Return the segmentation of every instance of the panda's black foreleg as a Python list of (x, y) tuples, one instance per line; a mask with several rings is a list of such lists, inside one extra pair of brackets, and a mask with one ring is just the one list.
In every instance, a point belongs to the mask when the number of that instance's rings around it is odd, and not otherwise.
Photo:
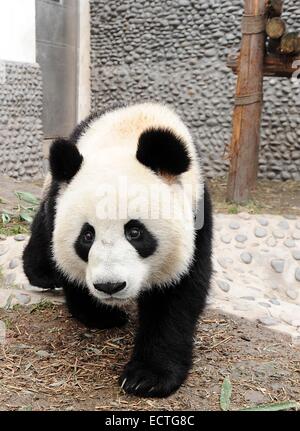
[(186, 278), (178, 285), (164, 290), (155, 288), (148, 292), (143, 293), (139, 300), (140, 325), (136, 338), (133, 354), (120, 379), (120, 384), (127, 393), (144, 397), (166, 397), (176, 391), (185, 380), (192, 363), (193, 339), (198, 317), (204, 307), (207, 287), (201, 288), (201, 283), (196, 285)]
[(73, 317), (78, 320), (86, 326), (90, 328), (106, 329), (107, 328), (120, 327), (126, 324), (128, 319), (126, 313), (118, 308), (109, 306), (101, 303), (91, 296), (86, 288), (82, 288), (74, 285), (64, 285), (64, 291), (68, 308)]
[(31, 285), (45, 289), (51, 289), (55, 288), (55, 272), (54, 263), (52, 262), (50, 249), (51, 243), (51, 239), (47, 227), (44, 205), (46, 205), (43, 202), (35, 217), (31, 227), (31, 236), (27, 245), (23, 253), (23, 265), (24, 271)]

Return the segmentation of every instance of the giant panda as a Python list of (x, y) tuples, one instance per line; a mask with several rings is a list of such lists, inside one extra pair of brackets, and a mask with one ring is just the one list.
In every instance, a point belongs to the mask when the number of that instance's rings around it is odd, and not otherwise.
[[(138, 326), (132, 355), (120, 378), (120, 385), (127, 393), (145, 397), (165, 397), (175, 392), (185, 380), (192, 363), (193, 339), (198, 318), (204, 307), (209, 289), (212, 270), (211, 256), (212, 236), (212, 211), (210, 197), (202, 175), (199, 157), (189, 131), (181, 119), (170, 107), (156, 103), (143, 103), (112, 109), (100, 114), (93, 114), (76, 128), (69, 139), (57, 139), (52, 144), (49, 157), (50, 171), (45, 183), (44, 196), (31, 228), (31, 236), (23, 255), (24, 270), (31, 284), (44, 289), (62, 287), (70, 313), (88, 327), (101, 328), (120, 327), (126, 323), (128, 303), (135, 302), (138, 309)], [(165, 215), (162, 208), (169, 199), (170, 203)], [(162, 195), (164, 199), (157, 199), (157, 193)], [(181, 211), (183, 202), (185, 210)]]

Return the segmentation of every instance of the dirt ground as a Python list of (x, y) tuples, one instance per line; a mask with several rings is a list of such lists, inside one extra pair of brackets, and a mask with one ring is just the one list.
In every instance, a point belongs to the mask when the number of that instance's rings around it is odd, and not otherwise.
[(222, 213), (236, 213), (244, 211), (251, 213), (280, 214), (283, 215), (300, 215), (300, 181), (288, 181), (284, 182), (280, 181), (258, 180), (256, 188), (252, 193), (251, 200), (245, 205), (237, 205), (226, 202), (226, 192), (227, 182), (225, 178), (220, 178), (209, 181), (209, 185), (212, 195), (215, 211)]
[[(117, 384), (118, 378), (130, 355), (135, 325), (134, 318), (125, 329), (102, 331), (89, 331), (70, 317), (65, 308), (47, 304), (34, 308), (23, 308), (11, 310), (0, 310), (0, 320), (5, 321), (7, 328), (7, 342), (4, 346), (0, 345), (0, 410), (219, 410), (221, 386), (225, 377), (229, 377), (232, 384), (232, 400), (230, 409), (235, 410), (268, 402), (300, 401), (300, 346), (291, 345), (289, 339), (280, 334), (273, 333), (261, 325), (208, 311), (201, 320), (196, 338), (194, 366), (187, 381), (177, 393), (165, 400), (141, 399), (130, 397), (124, 394)], [(300, 215), (300, 182), (290, 182), (259, 181), (251, 200), (245, 207), (227, 203), (225, 199), (226, 179), (209, 180), (215, 211), (232, 214), (240, 212)], [(0, 211), (13, 209), (18, 202), (14, 191), (28, 191), (40, 197), (41, 182), (29, 183), (17, 183), (0, 175)], [(0, 224), (0, 234), (14, 234), (28, 231), (27, 223), (20, 223), (16, 217), (7, 227)]]
[(222, 383), (225, 377), (229, 377), (232, 384), (232, 400), (230, 409), (234, 410), (267, 402), (300, 401), (300, 346), (292, 346), (287, 338), (280, 334), (276, 334), (257, 324), (208, 311), (201, 319), (196, 337), (194, 366), (187, 381), (177, 393), (167, 399), (162, 400), (150, 399), (142, 399), (126, 396), (117, 384), (118, 377), (130, 355), (135, 324), (134, 318), (125, 329), (105, 330), (88, 330), (71, 318), (63, 306), (54, 306), (49, 304), (42, 307), (21, 308), (10, 311), (0, 310), (0, 317), (7, 325), (7, 343), (0, 347), (0, 410), (179, 410), (220, 410), (219, 402)]

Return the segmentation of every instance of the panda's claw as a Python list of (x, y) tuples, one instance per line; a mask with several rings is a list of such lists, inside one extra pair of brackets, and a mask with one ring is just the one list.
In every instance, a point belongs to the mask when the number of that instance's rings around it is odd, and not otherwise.
[(177, 390), (184, 380), (181, 376), (167, 369), (152, 367), (140, 361), (136, 361), (132, 360), (126, 367), (120, 381), (121, 387), (127, 394), (143, 397), (167, 397)]
[(121, 385), (121, 389), (124, 389), (125, 383), (126, 385), (127, 378), (125, 378), (122, 383)]

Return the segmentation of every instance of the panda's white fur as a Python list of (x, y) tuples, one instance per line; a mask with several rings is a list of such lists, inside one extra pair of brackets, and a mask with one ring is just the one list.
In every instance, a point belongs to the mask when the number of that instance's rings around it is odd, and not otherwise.
[[(136, 297), (140, 291), (153, 285), (164, 286), (177, 280), (189, 269), (194, 251), (194, 224), (192, 215), (196, 210), (197, 202), (203, 196), (204, 185), (194, 145), (190, 133), (179, 117), (169, 108), (160, 104), (150, 104), (146, 103), (118, 109), (107, 113), (91, 122), (78, 141), (77, 146), (83, 157), (83, 163), (79, 171), (69, 185), (63, 186), (57, 199), (52, 248), (55, 261), (61, 271), (72, 281), (87, 284), (91, 294), (103, 302), (120, 304), (124, 301)], [(126, 183), (127, 188), (142, 186), (147, 190), (155, 186), (170, 193), (175, 202), (182, 203), (182, 190), (185, 189), (190, 208), (190, 219), (172, 217), (168, 219), (161, 217), (157, 219), (147, 218), (142, 220), (149, 231), (153, 233), (158, 240), (158, 247), (154, 254), (145, 259), (141, 258), (124, 236), (124, 223), (130, 219), (101, 219), (98, 215), (99, 191), (108, 184), (115, 192), (109, 198), (117, 202), (125, 196), (119, 196), (123, 191), (120, 185)], [(156, 174), (137, 160), (136, 155), (139, 136), (146, 130), (151, 128), (161, 128), (170, 130), (184, 142), (191, 161), (189, 169), (180, 176), (180, 185), (175, 177)], [(82, 226), (86, 221), (96, 229), (96, 239), (90, 251), (87, 263), (80, 259), (74, 250), (74, 244)], [(127, 287), (112, 297), (95, 289), (94, 283), (114, 282), (126, 281)], [(152, 205), (161, 206), (161, 202)]]

